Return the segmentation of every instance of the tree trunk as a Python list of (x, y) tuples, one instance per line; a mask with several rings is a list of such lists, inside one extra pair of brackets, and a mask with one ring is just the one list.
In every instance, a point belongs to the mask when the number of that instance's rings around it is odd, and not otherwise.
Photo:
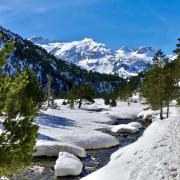
[(49, 71), (48, 78), (48, 88), (47, 86), (48, 90), (48, 109), (50, 107), (50, 103), (51, 91), (51, 78), (50, 80), (51, 76), (50, 78), (50, 73)]
[(82, 99), (80, 99), (79, 102), (79, 110), (81, 107), (82, 103)]
[(167, 109), (167, 119), (169, 116), (169, 104), (168, 102)]
[(163, 120), (163, 108), (161, 104), (160, 111), (160, 119)]

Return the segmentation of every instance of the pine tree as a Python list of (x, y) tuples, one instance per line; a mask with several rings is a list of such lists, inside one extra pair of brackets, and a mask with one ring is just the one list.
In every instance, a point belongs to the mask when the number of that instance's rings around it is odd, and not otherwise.
[(18, 170), (30, 165), (33, 156), (35, 141), (37, 134), (38, 126), (33, 123), (33, 119), (37, 113), (43, 99), (43, 95), (38, 83), (34, 75), (27, 69), (14, 75), (12, 78), (2, 73), (2, 68), (6, 63), (6, 59), (9, 53), (11, 53), (13, 49), (13, 42), (10, 40), (0, 52), (0, 67), (1, 71), (0, 76), (0, 113), (5, 119), (3, 123), (3, 130), (0, 136), (0, 176), (10, 176), (14, 174)]
[(74, 101), (78, 99), (79, 100), (78, 104), (79, 103), (78, 107), (81, 108), (82, 104), (82, 101), (85, 100), (86, 100), (93, 103), (94, 102), (93, 98), (95, 97), (95, 90), (91, 88), (88, 84), (84, 84), (79, 86), (74, 86), (70, 91), (68, 97), (68, 98), (74, 105)]
[(173, 67), (172, 66), (173, 71), (173, 75), (174, 79), (176, 82), (176, 98), (178, 102), (179, 105), (180, 103), (180, 88), (179, 84), (180, 80), (180, 38), (178, 38), (178, 43), (176, 45), (176, 50), (174, 50), (174, 52), (177, 56), (175, 60), (174, 60), (172, 65)]
[(49, 71), (48, 78), (48, 88), (47, 86), (48, 90), (47, 94), (48, 98), (47, 96), (48, 106), (47, 104), (48, 108), (50, 107), (51, 95), (51, 76)]
[(163, 73), (165, 77), (164, 80), (165, 81), (164, 84), (165, 85), (164, 88), (164, 93), (163, 97), (165, 105), (167, 108), (166, 116), (168, 119), (169, 115), (169, 106), (170, 102), (178, 97), (179, 92), (179, 88), (176, 78), (175, 80), (173, 73), (174, 75), (174, 69), (173, 64), (168, 64), (165, 68), (164, 66)]
[(104, 104), (106, 105), (110, 105), (110, 100), (109, 96), (111, 95), (107, 94), (105, 95), (104, 96)]
[(110, 104), (111, 107), (113, 107), (117, 106), (117, 104), (115, 96), (114, 95), (111, 99)]
[(135, 91), (131, 88), (131, 84), (128, 82), (123, 86), (125, 87), (120, 87), (119, 91), (118, 92), (118, 97), (121, 99), (119, 100), (128, 101), (131, 96), (132, 98), (133, 91)]
[(144, 81), (143, 90), (143, 95), (146, 99), (153, 109), (160, 109), (160, 119), (163, 119), (163, 112), (165, 88), (165, 75), (163, 72), (163, 67), (167, 64), (168, 60), (166, 57), (166, 55), (160, 50), (158, 50), (153, 59), (153, 64), (150, 71), (146, 73)]

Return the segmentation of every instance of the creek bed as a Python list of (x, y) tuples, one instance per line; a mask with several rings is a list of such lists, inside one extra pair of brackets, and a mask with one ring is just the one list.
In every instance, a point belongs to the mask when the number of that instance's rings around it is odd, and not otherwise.
[[(78, 176), (70, 176), (54, 178), (54, 172), (53, 168), (55, 164), (57, 157), (36, 157), (33, 159), (33, 163), (31, 168), (27, 168), (26, 170), (21, 171), (14, 176), (13, 180), (56, 180), (54, 179), (61, 180), (78, 180), (87, 175), (95, 171), (104, 166), (108, 163), (110, 159), (110, 155), (116, 151), (118, 149), (134, 142), (142, 135), (146, 127), (143, 123), (143, 122), (136, 118), (127, 119), (123, 119), (112, 117), (114, 121), (114, 125), (130, 123), (135, 121), (139, 122), (139, 121), (143, 124), (143, 128), (137, 133), (133, 134), (127, 133), (114, 133), (104, 130), (102, 131), (113, 136), (119, 141), (119, 145), (106, 149), (86, 150), (87, 154), (86, 158), (81, 159), (84, 165), (82, 173)], [(42, 169), (37, 168), (42, 166)]]

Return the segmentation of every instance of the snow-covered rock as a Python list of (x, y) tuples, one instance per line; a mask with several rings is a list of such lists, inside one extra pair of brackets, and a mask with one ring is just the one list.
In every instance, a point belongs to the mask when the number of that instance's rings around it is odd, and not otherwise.
[(127, 124), (129, 125), (140, 129), (141, 127), (142, 129), (142, 124), (138, 122), (132, 122)]
[(63, 139), (70, 143), (72, 143), (76, 145), (77, 146), (81, 147), (85, 149), (96, 149), (107, 148), (118, 145), (119, 143), (117, 139), (110, 135), (100, 132), (96, 131), (92, 131), (86, 132), (83, 130), (84, 131), (80, 133), (70, 137), (67, 135), (62, 136)]
[(88, 70), (95, 71), (102, 73), (113, 74), (119, 75), (123, 77), (135, 76), (140, 72), (147, 70), (148, 64), (152, 64), (152, 58), (156, 52), (157, 48), (143, 46), (135, 49), (131, 49), (127, 47), (122, 47), (116, 51), (109, 48), (103, 43), (99, 43), (90, 38), (86, 38), (82, 40), (78, 41), (68, 42), (56, 41), (52, 41), (39, 37), (35, 37), (29, 40), (33, 41), (32, 42), (42, 47), (52, 54), (59, 58), (82, 67), (83, 68)]
[(53, 141), (42, 141), (38, 140), (36, 144), (36, 149), (35, 156), (58, 156), (59, 152), (60, 152), (64, 151), (75, 155), (81, 157), (85, 157), (86, 155), (86, 153), (84, 149), (82, 148), (71, 144), (59, 142)]
[(82, 170), (83, 166), (82, 162), (75, 156), (72, 154), (65, 152), (61, 152), (60, 151), (59, 156), (54, 167), (55, 172), (55, 176), (66, 176), (70, 175), (75, 176), (80, 174)]
[(121, 124), (119, 125), (115, 125), (111, 128), (111, 132), (118, 133), (124, 133), (124, 132), (128, 133), (132, 133), (132, 134), (137, 132), (140, 131), (139, 128), (132, 126), (128, 124)]
[(31, 166), (33, 167), (30, 168), (28, 169), (32, 171), (36, 174), (40, 174), (44, 171), (45, 167), (37, 166)]
[(151, 117), (152, 117), (154, 116), (152, 115), (156, 113), (150, 109), (146, 110), (145, 110), (139, 113), (137, 117), (138, 117), (144, 120), (145, 119)]

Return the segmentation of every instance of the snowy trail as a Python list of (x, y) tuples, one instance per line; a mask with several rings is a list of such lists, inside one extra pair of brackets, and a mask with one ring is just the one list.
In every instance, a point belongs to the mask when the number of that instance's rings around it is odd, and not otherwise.
[(169, 123), (169, 127), (166, 135), (165, 133), (162, 138), (150, 149), (149, 154), (153, 157), (151, 158), (147, 157), (149, 156), (144, 156), (143, 151), (139, 152), (137, 157), (137, 161), (138, 163), (136, 168), (131, 172), (130, 177), (129, 179), (144, 180), (160, 179), (164, 179), (171, 180), (169, 179), (176, 180), (174, 179), (180, 180), (180, 176), (178, 179), (178, 166), (180, 167), (179, 161), (180, 157), (178, 154), (179, 154), (180, 150), (180, 136), (178, 136), (180, 127), (180, 121), (176, 121), (172, 120), (173, 121)]
[(136, 142), (119, 150), (112, 154), (111, 159), (108, 165), (102, 168), (88, 176), (82, 179), (85, 180), (121, 180), (180, 180), (180, 108), (172, 108), (171, 110), (172, 114), (171, 114), (169, 119), (161, 120), (157, 120), (150, 125), (145, 132), (141, 138)]

